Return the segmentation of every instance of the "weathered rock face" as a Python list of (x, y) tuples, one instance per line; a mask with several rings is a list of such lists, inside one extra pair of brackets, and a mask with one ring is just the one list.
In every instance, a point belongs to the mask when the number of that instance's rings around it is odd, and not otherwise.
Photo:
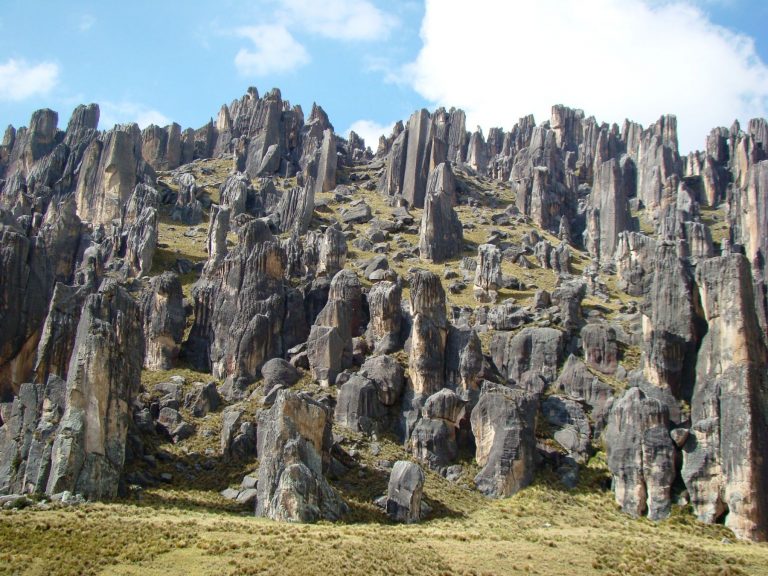
[(172, 272), (165, 272), (150, 281), (147, 291), (143, 294), (141, 303), (144, 320), (144, 335), (145, 343), (144, 366), (151, 370), (168, 370), (173, 367), (178, 356), (186, 323), (181, 282), (178, 275)]
[(655, 258), (657, 244), (655, 240), (643, 234), (636, 232), (625, 232), (619, 234), (615, 256), (615, 260), (620, 289), (633, 296), (641, 296), (649, 293), (653, 279), (652, 269)]
[(474, 292), (475, 296), (479, 301), (486, 302), (492, 302), (496, 300), (496, 292), (502, 285), (503, 281), (501, 267), (501, 252), (498, 247), (491, 244), (484, 244), (479, 246), (477, 264), (474, 281), (475, 290)]
[(377, 390), (379, 401), (385, 406), (394, 406), (400, 398), (404, 385), (404, 371), (401, 365), (391, 356), (382, 355), (380, 356), (373, 356), (366, 360), (360, 370), (359, 374), (367, 378), (373, 382)]
[(154, 170), (159, 171), (173, 170), (179, 166), (181, 161), (181, 128), (179, 124), (173, 123), (163, 128), (153, 125), (146, 127), (141, 133), (142, 141), (141, 151), (144, 159)]
[(260, 459), (256, 515), (289, 522), (313, 522), (321, 519), (338, 520), (347, 510), (347, 506), (322, 476), (330, 464), (331, 434), (331, 421), (326, 408), (305, 396), (287, 391), (280, 391), (274, 406), (260, 414), (258, 426), (258, 453)]
[(450, 325), (446, 345), (446, 364), (445, 369), (446, 385), (454, 389), (465, 398), (473, 398), (479, 388), (482, 373), (485, 367), (481, 342), (475, 330), (464, 326), (460, 327)]
[(221, 187), (220, 194), (220, 206), (229, 208), (232, 217), (247, 213), (250, 182), (245, 174), (241, 172), (237, 172), (227, 178), (227, 179)]
[(48, 382), (49, 375), (53, 374), (62, 379), (66, 379), (70, 360), (74, 346), (78, 323), (87, 297), (96, 286), (71, 286), (61, 283), (57, 283), (53, 293), (37, 350), (34, 371), (34, 378), (36, 382)]
[(98, 293), (88, 297), (79, 324), (72, 358), (68, 374), (64, 412), (52, 447), (50, 475), (47, 482), (46, 493), (51, 494), (67, 490), (94, 499), (114, 497), (117, 493), (118, 483), (125, 459), (126, 439), (131, 406), (139, 388), (142, 360), (143, 334), (140, 308), (123, 289), (110, 280), (103, 284)]
[(554, 440), (565, 450), (570, 457), (582, 464), (588, 461), (590, 450), (590, 443), (592, 436), (589, 420), (581, 404), (571, 399), (552, 395), (542, 402), (542, 414), (547, 421), (553, 433)]
[(342, 270), (336, 274), (331, 282), (328, 295), (328, 301), (315, 320), (308, 343), (308, 352), (310, 367), (317, 380), (324, 384), (332, 383), (340, 370), (352, 365), (353, 338), (361, 335), (367, 320), (367, 311), (365, 307), (360, 282), (354, 271)]
[(619, 234), (631, 228), (631, 221), (627, 190), (628, 184), (624, 182), (623, 172), (617, 159), (612, 159), (599, 165), (596, 171), (594, 186), (590, 198), (591, 212), (588, 216), (588, 223), (586, 245), (591, 254), (604, 266), (612, 263), (616, 249)]
[(581, 326), (583, 321), (581, 304), (586, 295), (587, 288), (586, 283), (582, 280), (572, 280), (563, 283), (555, 289), (551, 296), (552, 302), (560, 308), (561, 324), (566, 331), (572, 333), (578, 330)]
[(343, 269), (346, 261), (347, 251), (347, 247), (346, 238), (342, 231), (336, 227), (331, 226), (326, 229), (321, 241), (319, 253), (319, 261), (317, 270), (318, 274), (323, 274), (331, 278), (338, 272)]
[(525, 375), (529, 371), (541, 376), (548, 382), (554, 381), (557, 376), (557, 368), (563, 352), (563, 333), (557, 330), (549, 328), (526, 328), (514, 335), (509, 333), (499, 332), (494, 334), (491, 346), (492, 359), (497, 369), (509, 382), (520, 383)]
[(609, 415), (605, 436), (608, 466), (613, 476), (613, 485), (616, 501), (626, 513), (636, 516), (647, 514), (650, 519), (662, 519), (669, 515), (671, 507), (671, 489), (675, 476), (675, 449), (669, 433), (669, 413), (666, 405), (635, 387), (628, 390), (622, 397), (615, 401)]
[(122, 207), (126, 204), (136, 185), (143, 182), (152, 183), (154, 176), (152, 169), (144, 162), (141, 152), (141, 132), (136, 124), (117, 125), (102, 137), (92, 141), (84, 153), (76, 188), (76, 197), (78, 214), (81, 219), (90, 221), (94, 224), (107, 224), (120, 217)]
[(678, 398), (690, 398), (694, 375), (695, 360), (700, 328), (694, 312), (693, 280), (689, 266), (679, 255), (680, 246), (664, 243), (659, 245), (656, 252), (654, 272), (650, 292), (646, 300), (647, 304), (651, 309), (643, 323), (644, 355), (644, 373), (647, 380), (657, 387), (669, 390)]
[(53, 375), (45, 385), (26, 383), (21, 386), (18, 396), (14, 399), (9, 416), (0, 430), (0, 494), (43, 493), (46, 488), (51, 462), (51, 451), (55, 436), (65, 405), (66, 382)]
[(421, 503), (425, 478), (423, 471), (417, 464), (405, 461), (397, 461), (394, 465), (389, 479), (385, 506), (388, 516), (395, 521), (409, 523), (419, 522), (421, 516)]
[[(768, 310), (768, 301), (766, 285), (768, 284), (768, 267), (765, 262), (768, 257), (768, 242), (765, 237), (765, 231), (768, 227), (768, 160), (763, 160), (757, 163), (751, 163), (744, 176), (744, 184), (741, 188), (734, 186), (728, 206), (731, 242), (743, 245), (752, 266), (752, 272), (755, 282), (755, 292), (757, 309), (764, 331), (766, 327), (766, 310)], [(767, 144), (763, 143), (763, 151)]]
[(298, 234), (303, 234), (307, 232), (311, 221), (314, 209), (315, 187), (315, 181), (310, 178), (303, 187), (297, 187), (293, 188), (282, 196), (277, 211), (279, 218), (281, 232), (294, 231)]
[(753, 292), (747, 259), (737, 253), (701, 262), (696, 273), (699, 294), (708, 330), (702, 341), (696, 366), (696, 382), (691, 403), (691, 431), (684, 448), (683, 478), (691, 496), (691, 502), (698, 517), (705, 522), (713, 522), (725, 516), (725, 522), (739, 537), (760, 540), (768, 539), (768, 503), (765, 490), (768, 472), (764, 455), (768, 441), (768, 384), (765, 371), (766, 351), (761, 332), (753, 312)]
[(257, 455), (257, 436), (256, 427), (253, 422), (248, 421), (243, 410), (235, 406), (223, 409), (222, 416), (222, 427), (220, 441), (221, 455), (238, 460), (243, 460)]
[(369, 344), (375, 353), (386, 354), (398, 350), (401, 346), (400, 336), (402, 319), (401, 300), (402, 291), (399, 283), (382, 281), (373, 286), (368, 295), (368, 300), (370, 315), (370, 321), (366, 334)]
[(370, 380), (360, 375), (354, 375), (339, 388), (335, 412), (335, 421), (339, 424), (355, 431), (371, 432), (376, 430), (383, 411), (382, 405), (379, 401), (377, 386)]
[(637, 161), (637, 194), (644, 206), (653, 211), (659, 207), (664, 199), (673, 195), (676, 190), (676, 180), (680, 174), (680, 161), (678, 150), (676, 117), (667, 115), (662, 117), (653, 125), (641, 133), (636, 142), (627, 142), (627, 153)]
[(490, 497), (506, 497), (514, 494), (529, 484), (533, 480), (535, 449), (535, 423), (538, 401), (530, 395), (498, 385), (484, 385), (480, 398), (471, 415), (471, 424), (476, 443), (476, 461), (483, 468), (474, 480), (479, 490)]
[(151, 269), (158, 237), (158, 218), (157, 214), (158, 202), (158, 195), (154, 188), (139, 183), (135, 188), (121, 214), (120, 225), (113, 248), (113, 257), (120, 257), (124, 258), (128, 274), (139, 277), (148, 274)]
[(459, 397), (456, 393), (448, 389), (444, 389), (428, 397), (422, 409), (422, 417), (417, 423), (412, 433), (410, 441), (413, 456), (433, 469), (439, 469), (454, 462), (458, 455), (458, 446), (456, 440), (456, 430), (464, 414), (466, 402)]
[(203, 206), (199, 198), (201, 191), (198, 187), (195, 177), (190, 172), (184, 172), (173, 179), (178, 183), (179, 189), (174, 207), (171, 215), (173, 220), (189, 225), (195, 225), (201, 223), (203, 216)]
[(51, 205), (36, 235), (28, 238), (24, 229), (7, 213), (0, 213), (0, 287), (3, 305), (0, 309), (0, 318), (3, 328), (0, 332), (0, 396), (9, 400), (20, 384), (30, 379), (35, 360), (35, 353), (56, 282), (70, 284), (73, 279), (83, 228), (75, 212), (75, 204), (71, 199), (56, 205)]
[(463, 250), (463, 232), (461, 222), (452, 207), (450, 197), (442, 190), (435, 193), (431, 193), (426, 196), (420, 229), (419, 246), (420, 258), (437, 263), (459, 256)]
[(417, 270), (410, 276), (410, 306), (413, 319), (410, 340), (409, 370), (412, 388), (416, 395), (422, 394), (428, 396), (440, 390), (444, 385), (444, 357), (447, 334), (447, 323), (445, 313), (445, 293), (439, 277), (429, 271)]
[(195, 321), (185, 348), (187, 356), (204, 369), (211, 368), (216, 379), (230, 378), (238, 387), (246, 385), (257, 378), (259, 368), (268, 360), (282, 355), (284, 351), (305, 340), (309, 332), (303, 306), (292, 305), (297, 293), (285, 283), (286, 254), (262, 220), (251, 220), (238, 229), (239, 244), (218, 265), (206, 268), (202, 277), (192, 290), (195, 303)]
[(602, 382), (587, 369), (585, 364), (575, 356), (571, 355), (566, 361), (562, 371), (554, 385), (555, 389), (564, 393), (573, 400), (585, 403), (590, 410), (591, 417), (594, 424), (594, 435), (598, 437), (605, 425), (608, 414), (613, 402), (613, 389), (607, 384)]
[(584, 350), (587, 365), (605, 374), (613, 374), (616, 370), (618, 366), (618, 347), (615, 330), (611, 327), (607, 327), (601, 324), (591, 324), (586, 326), (581, 330), (582, 346)]
[(411, 116), (408, 123), (408, 136), (404, 170), (402, 195), (411, 207), (424, 208), (425, 202), (426, 184), (430, 169), (429, 162), (429, 148), (431, 133), (431, 124), (428, 110), (422, 109)]

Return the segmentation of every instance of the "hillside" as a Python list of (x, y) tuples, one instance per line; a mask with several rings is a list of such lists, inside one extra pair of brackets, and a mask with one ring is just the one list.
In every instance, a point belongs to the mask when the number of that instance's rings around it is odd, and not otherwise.
[(544, 124), (525, 116), (510, 131), (468, 132), (461, 110), (419, 111), (371, 148), (356, 135), (340, 137), (319, 105), (306, 117), (274, 90), (261, 96), (252, 88), (201, 129), (126, 125), (98, 131), (99, 106), (79, 106), (64, 132), (50, 109), (34, 112), (28, 128), (8, 129), (0, 149), (0, 543), (0, 573), (222, 573), (563, 574), (768, 574), (768, 461), (768, 362), (764, 255), (768, 222), (768, 125), (764, 119), (711, 131), (705, 151), (679, 156), (674, 116), (663, 116), (654, 126), (610, 126), (559, 105)]

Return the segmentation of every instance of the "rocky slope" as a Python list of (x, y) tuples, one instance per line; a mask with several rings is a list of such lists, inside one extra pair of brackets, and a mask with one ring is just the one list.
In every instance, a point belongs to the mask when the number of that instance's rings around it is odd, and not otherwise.
[[(468, 132), (461, 110), (419, 111), (379, 142), (375, 153), (354, 133), (342, 139), (318, 105), (307, 118), (274, 90), (262, 96), (252, 88), (201, 129), (119, 126), (99, 132), (97, 105), (78, 107), (64, 132), (50, 109), (34, 112), (28, 128), (7, 128), (0, 150), (0, 495), (77, 493), (89, 499), (110, 498), (163, 482), (197, 485), (236, 463), (253, 472), (224, 494), (270, 518), (293, 521), (336, 520), (350, 513), (337, 483), (361, 464), (351, 442), (358, 435), (392, 440), (407, 448), (409, 462), (381, 460), (375, 467), (391, 476), (378, 513), (409, 523), (431, 514), (422, 504), (423, 468), (492, 498), (510, 497), (542, 474), (554, 474), (565, 489), (577, 487), (585, 464), (605, 454), (616, 502), (628, 514), (663, 520), (678, 505), (690, 505), (699, 521), (725, 524), (739, 539), (768, 539), (768, 427), (766, 245), (768, 218), (768, 125), (764, 119), (711, 131), (702, 152), (679, 155), (674, 116), (665, 116), (652, 126), (601, 124), (579, 111), (556, 105), (546, 123), (523, 117), (510, 131)], [(194, 467), (182, 462), (193, 453), (200, 459)]]

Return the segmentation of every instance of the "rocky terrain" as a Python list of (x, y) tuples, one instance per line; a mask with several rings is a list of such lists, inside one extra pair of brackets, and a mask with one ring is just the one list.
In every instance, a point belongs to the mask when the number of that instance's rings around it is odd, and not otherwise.
[[(61, 131), (55, 111), (35, 111), (27, 127), (6, 129), (0, 150), (0, 500), (0, 550), (12, 572), (30, 566), (22, 534), (85, 509), (84, 526), (103, 513), (137, 517), (136, 534), (152, 530), (152, 511), (175, 529), (153, 547), (70, 567), (73, 573), (96, 572), (102, 565), (168, 556), (170, 548), (212, 550), (166, 510), (209, 507), (236, 533), (250, 530), (240, 513), (291, 523), (321, 522), (322, 539), (369, 524), (422, 524), (482, 541), (516, 527), (532, 548), (518, 566), (509, 555), (482, 562), (431, 560), (435, 573), (559, 573), (543, 566), (536, 546), (594, 546), (576, 573), (661, 573), (631, 556), (654, 530), (668, 530), (667, 545), (682, 538), (701, 546), (702, 572), (736, 574), (768, 563), (768, 549), (739, 542), (768, 540), (768, 269), (768, 123), (763, 119), (712, 130), (702, 151), (680, 156), (674, 116), (663, 116), (653, 126), (603, 124), (579, 111), (556, 105), (546, 122), (523, 117), (510, 131), (469, 132), (462, 110), (418, 111), (370, 148), (354, 132), (343, 139), (319, 105), (306, 115), (275, 90), (262, 95), (252, 88), (202, 128), (120, 125), (100, 132), (98, 105), (79, 106)], [(538, 506), (558, 536), (532, 536), (521, 509)], [(622, 529), (629, 552), (612, 556), (600, 548)], [(667, 573), (684, 573), (691, 559), (672, 554)], [(407, 538), (434, 542), (428, 528), (408, 527)], [(247, 552), (233, 559), (235, 573), (248, 573)], [(420, 567), (383, 559), (398, 574)], [(739, 548), (735, 556), (710, 547), (722, 541)], [(611, 498), (621, 512), (604, 509)], [(573, 522), (585, 532), (566, 532)]]

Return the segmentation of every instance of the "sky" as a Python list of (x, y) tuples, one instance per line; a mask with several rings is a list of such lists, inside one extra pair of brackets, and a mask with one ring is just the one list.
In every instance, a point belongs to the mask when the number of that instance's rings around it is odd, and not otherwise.
[(646, 126), (665, 113), (677, 114), (681, 152), (703, 148), (709, 129), (768, 114), (768, 0), (228, 0), (208, 1), (0, 0), (0, 124), (26, 125), (33, 110), (45, 107), (57, 110), (62, 129), (76, 104), (98, 102), (101, 108), (101, 130), (120, 122), (164, 125), (174, 120), (184, 127), (200, 127), (217, 114), (220, 106), (242, 96), (251, 85), (262, 94), (274, 87), (308, 114), (314, 101), (324, 107), (337, 132), (346, 137), (353, 128), (375, 149), (378, 136), (419, 108), (456, 107), (466, 110), (468, 128), (512, 127), (519, 117), (533, 113), (538, 123), (548, 119), (552, 104), (566, 104), (604, 121), (620, 123), (627, 117)]

